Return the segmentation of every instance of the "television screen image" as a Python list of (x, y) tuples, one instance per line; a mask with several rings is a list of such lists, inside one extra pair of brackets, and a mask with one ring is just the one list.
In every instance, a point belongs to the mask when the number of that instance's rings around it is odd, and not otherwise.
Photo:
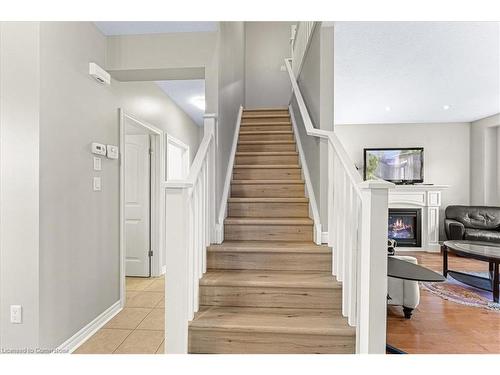
[(383, 149), (364, 149), (365, 156), (364, 161), (365, 166), (364, 173), (365, 180), (374, 179), (378, 178), (392, 182), (399, 183), (419, 183), (423, 182), (423, 148), (394, 149), (387, 148)]

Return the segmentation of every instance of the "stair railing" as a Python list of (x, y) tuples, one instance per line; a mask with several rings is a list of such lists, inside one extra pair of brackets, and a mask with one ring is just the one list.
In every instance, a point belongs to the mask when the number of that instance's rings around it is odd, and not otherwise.
[(199, 280), (206, 271), (207, 265), (206, 247), (214, 240), (215, 214), (215, 137), (216, 115), (204, 115), (204, 135), (194, 160), (191, 166), (188, 177), (184, 180), (167, 181), (162, 184), (165, 190), (166, 214), (166, 225), (165, 230), (166, 242), (166, 257), (165, 298), (166, 302), (165, 347), (167, 353), (187, 353), (188, 347), (188, 323), (199, 309)]
[[(387, 264), (388, 189), (392, 188), (394, 184), (380, 180), (363, 181), (360, 175), (337, 136), (334, 132), (314, 128), (295, 76), (292, 59), (286, 59), (285, 64), (290, 78), (292, 89), (292, 100), (295, 99), (299, 112), (295, 117), (300, 116), (307, 135), (322, 139), (328, 143), (328, 245), (333, 248), (332, 273), (342, 284), (342, 313), (348, 320), (349, 325), (356, 327), (356, 353), (385, 353), (386, 333)], [(298, 35), (295, 37), (301, 40), (305, 38)], [(301, 33), (300, 25), (297, 30), (297, 34)], [(290, 111), (293, 112), (293, 108), (290, 104)]]

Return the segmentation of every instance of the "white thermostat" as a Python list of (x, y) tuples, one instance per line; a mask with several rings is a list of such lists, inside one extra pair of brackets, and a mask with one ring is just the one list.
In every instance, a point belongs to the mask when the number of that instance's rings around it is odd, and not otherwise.
[(98, 142), (93, 142), (91, 148), (92, 146), (92, 153), (94, 154), (106, 156), (106, 147), (104, 144), (96, 143)]
[(107, 157), (110, 159), (118, 159), (119, 155), (119, 150), (118, 146), (112, 145), (107, 145)]

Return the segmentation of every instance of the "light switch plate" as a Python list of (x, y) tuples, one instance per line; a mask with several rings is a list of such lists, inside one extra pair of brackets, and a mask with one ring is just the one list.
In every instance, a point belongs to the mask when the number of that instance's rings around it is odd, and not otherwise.
[(93, 160), (93, 167), (94, 171), (101, 171), (102, 169), (102, 162), (101, 164), (102, 159), (98, 157), (94, 157)]
[(11, 305), (10, 308), (10, 322), (14, 324), (21, 324), (22, 322), (22, 306), (20, 305)]
[(93, 177), (93, 190), (96, 191), (101, 191), (101, 178), (99, 177)]

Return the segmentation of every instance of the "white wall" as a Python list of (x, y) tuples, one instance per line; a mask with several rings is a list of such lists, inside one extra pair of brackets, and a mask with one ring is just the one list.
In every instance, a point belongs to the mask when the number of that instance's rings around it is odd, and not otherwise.
[[(38, 289), (39, 265), (39, 155), (40, 73), (40, 32), (38, 23), (24, 22), (0, 22), (0, 348), (7, 349), (38, 348), (39, 293)], [(10, 305), (23, 305), (23, 324), (10, 324)]]
[(295, 22), (245, 22), (246, 33), (245, 40), (245, 79), (246, 83), (245, 92), (245, 106), (249, 108), (288, 106), (291, 93), (291, 88), (288, 75), (285, 71), (281, 71), (280, 68), (284, 63), (284, 59), (290, 56), (290, 27)]
[(470, 181), (471, 195), (471, 204), (476, 205), (500, 205), (500, 173), (498, 173), (500, 166), (500, 134), (500, 113), (486, 118), (472, 122), (470, 134), (471, 141), (470, 145), (471, 153), (471, 177)]
[[(424, 182), (443, 185), (450, 185), (450, 188), (442, 192), (442, 203), (441, 218), (445, 217), (443, 212), (447, 205), (462, 204), (466, 205), (470, 204), (470, 189), (469, 185), (470, 177), (470, 123), (428, 123), (426, 124), (373, 124), (351, 125), (335, 125), (335, 131), (348, 153), (359, 168), (361, 174), (363, 169), (363, 149), (373, 147), (424, 147)], [(443, 230), (440, 235), (443, 239)]]

